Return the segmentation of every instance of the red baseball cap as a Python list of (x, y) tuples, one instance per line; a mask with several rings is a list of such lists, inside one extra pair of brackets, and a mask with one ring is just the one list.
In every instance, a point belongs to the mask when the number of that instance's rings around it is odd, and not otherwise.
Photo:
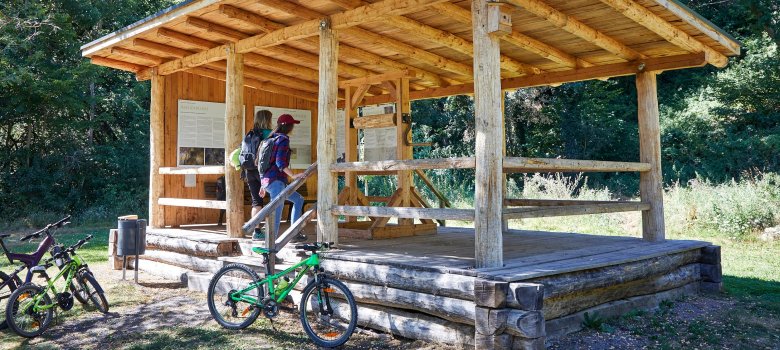
[(289, 114), (283, 114), (278, 117), (277, 124), (300, 124), (301, 122), (297, 120), (296, 120)]

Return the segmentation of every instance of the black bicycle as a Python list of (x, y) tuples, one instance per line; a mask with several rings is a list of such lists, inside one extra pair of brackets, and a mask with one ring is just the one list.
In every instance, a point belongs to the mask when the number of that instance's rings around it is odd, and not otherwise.
[[(9, 274), (0, 271), (0, 316), (0, 329), (7, 328), (7, 323), (4, 316), (7, 301), (13, 292), (24, 284), (32, 282), (33, 274), (32, 268), (37, 266), (46, 252), (56, 244), (52, 231), (69, 224), (70, 215), (54, 223), (49, 224), (44, 228), (21, 238), (21, 241), (26, 241), (33, 238), (37, 238), (46, 233), (46, 238), (40, 243), (36, 251), (31, 254), (23, 254), (10, 252), (5, 245), (4, 239), (9, 237), (11, 234), (0, 234), (0, 245), (10, 263), (13, 264), (17, 261), (23, 264)], [(17, 276), (25, 269), (27, 269), (27, 273), (24, 282)], [(86, 303), (86, 301), (79, 299), (80, 302)]]

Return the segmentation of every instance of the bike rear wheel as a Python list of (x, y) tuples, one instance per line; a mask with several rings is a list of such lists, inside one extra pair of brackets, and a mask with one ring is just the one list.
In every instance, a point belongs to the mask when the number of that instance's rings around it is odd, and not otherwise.
[(77, 281), (76, 282), (79, 286), (78, 290), (74, 290), (74, 295), (82, 304), (87, 305), (89, 301), (97, 310), (104, 314), (108, 314), (109, 306), (102, 288), (89, 270), (81, 270), (76, 277)]
[[(6, 306), (11, 294), (21, 285), (21, 280), (15, 275), (12, 277), (1, 271), (0, 272), (0, 286), (3, 286), (0, 289), (0, 312), (3, 316), (6, 309)], [(4, 316), (0, 321), (0, 330), (4, 329), (8, 327)]]
[[(207, 299), (209, 310), (213, 318), (224, 328), (234, 330), (246, 328), (256, 320), (263, 308), (258, 305), (265, 295), (263, 286), (257, 284), (259, 278), (255, 271), (243, 264), (236, 263), (225, 266), (216, 273), (212, 279), (208, 288)], [(244, 292), (242, 296), (257, 300), (256, 304), (243, 300), (235, 300), (229, 294), (246, 289), (251, 283), (255, 283), (256, 287)]]
[(345, 285), (339, 281), (328, 277), (321, 277), (317, 280), (312, 280), (305, 288), (303, 292), (300, 307), (300, 317), (303, 327), (309, 338), (319, 346), (332, 348), (343, 345), (351, 336), (357, 324), (357, 307), (353, 295)]
[(43, 333), (50, 326), (53, 316), (53, 306), (36, 312), (32, 309), (35, 304), (34, 298), (41, 293), (41, 297), (36, 305), (39, 307), (47, 307), (53, 304), (48, 294), (44, 292), (44, 289), (36, 285), (30, 284), (25, 284), (17, 289), (12, 293), (6, 306), (6, 319), (8, 326), (21, 336), (29, 338), (35, 337)]

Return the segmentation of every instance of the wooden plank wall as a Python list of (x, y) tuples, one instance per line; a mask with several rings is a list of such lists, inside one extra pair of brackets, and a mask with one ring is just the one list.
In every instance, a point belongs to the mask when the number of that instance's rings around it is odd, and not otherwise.
[[(178, 99), (225, 103), (225, 86), (224, 82), (182, 72), (167, 76), (165, 83), (165, 114), (164, 167), (175, 167), (177, 161)], [(316, 151), (317, 109), (316, 103), (282, 95), (278, 95), (253, 89), (246, 88), (245, 93), (246, 115), (246, 130), (252, 127), (254, 106), (259, 105), (284, 108), (306, 109), (312, 111), (312, 149)], [(176, 207), (166, 206), (164, 222), (166, 226), (216, 223), (220, 212), (212, 209)], [(163, 197), (174, 198), (205, 199), (205, 182), (215, 182), (219, 175), (197, 175), (196, 187), (190, 188), (184, 188), (184, 175), (165, 175), (164, 180), (165, 188)], [(316, 198), (316, 176), (312, 176), (306, 184), (308, 191), (307, 198)], [(251, 214), (251, 209), (247, 205), (244, 211), (246, 220)], [(316, 161), (316, 152), (312, 152), (312, 161)]]

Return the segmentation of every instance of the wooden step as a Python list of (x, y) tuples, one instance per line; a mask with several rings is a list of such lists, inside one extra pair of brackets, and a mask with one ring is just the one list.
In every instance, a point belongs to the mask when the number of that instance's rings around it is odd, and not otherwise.
[(233, 238), (229, 238), (223, 235), (179, 229), (147, 229), (147, 246), (152, 249), (162, 250), (180, 253), (200, 257), (212, 257), (240, 255), (241, 251), (237, 239)]
[(224, 264), (223, 262), (214, 258), (203, 258), (169, 251), (152, 249), (147, 249), (143, 257), (143, 259), (164, 263), (199, 272), (210, 272), (212, 273), (218, 271)]
[[(203, 293), (207, 293), (210, 284), (214, 274), (208, 273), (192, 273), (188, 275), (187, 286), (189, 290)], [(306, 286), (302, 280), (295, 289), (290, 292), (290, 295), (294, 304), (299, 305), (301, 297), (301, 290)], [(250, 281), (246, 279), (235, 278), (235, 281), (238, 281), (239, 285), (247, 285)], [(224, 291), (226, 288), (222, 286), (221, 290)]]
[(178, 281), (186, 285), (188, 274), (196, 273), (196, 271), (191, 270), (168, 264), (155, 261), (148, 260), (141, 258), (139, 261), (139, 270), (165, 279)]

